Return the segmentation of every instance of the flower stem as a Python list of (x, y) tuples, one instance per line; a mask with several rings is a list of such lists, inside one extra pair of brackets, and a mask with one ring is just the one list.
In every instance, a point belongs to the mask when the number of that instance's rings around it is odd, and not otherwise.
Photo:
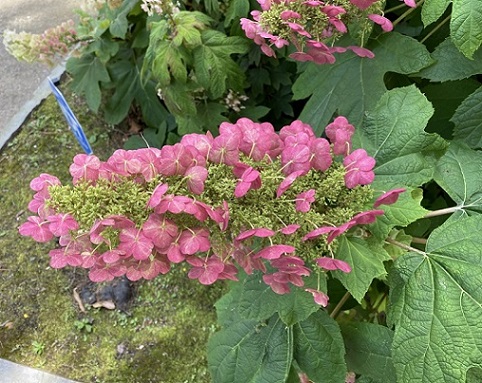
[(348, 290), (340, 300), (333, 310), (330, 314), (331, 319), (332, 318), (335, 318), (338, 314), (342, 307), (344, 305), (351, 295)]
[(449, 15), (443, 20), (433, 29), (419, 42), (422, 43), (423, 43), (439, 29), (448, 21), (450, 20), (451, 16), (452, 15)]
[[(403, 19), (417, 9), (418, 8), (410, 8), (401, 15), (394, 21), (392, 23), (394, 27), (400, 23)], [(421, 0), (417, 5), (417, 7), (423, 4), (424, 0)]]
[(426, 254), (425, 252), (410, 246), (395, 240), (390, 238), (386, 238), (384, 241), (399, 247), (403, 249), (411, 252), (415, 252), (421, 254), (425, 256)]
[(461, 207), (459, 206), (453, 206), (455, 207), (446, 208), (433, 211), (430, 212), (423, 217), (424, 218), (429, 218), (442, 215), (449, 214), (453, 213), (459, 210), (461, 210)]

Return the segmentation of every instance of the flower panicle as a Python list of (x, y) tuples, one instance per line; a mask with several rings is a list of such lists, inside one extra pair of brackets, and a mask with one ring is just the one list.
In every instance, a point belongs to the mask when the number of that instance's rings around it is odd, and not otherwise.
[[(42, 174), (30, 182), (30, 186), (35, 193), (28, 207), (34, 214), (19, 229), (20, 234), (43, 243), (58, 237), (59, 247), (49, 253), (51, 266), (55, 268), (74, 266), (88, 269), (90, 279), (99, 283), (125, 274), (130, 280), (149, 279), (168, 272), (173, 264), (185, 262), (190, 266), (188, 277), (207, 285), (223, 279), (236, 280), (239, 267), (249, 274), (257, 270), (265, 274), (263, 279), (277, 294), (289, 293), (291, 285), (302, 288), (305, 278), (314, 272), (321, 273), (337, 269), (349, 273), (351, 266), (333, 256), (337, 238), (348, 233), (354, 226), (371, 224), (384, 210), (375, 209), (381, 205), (394, 203), (404, 188), (388, 191), (376, 199), (373, 210), (363, 210), (373, 195), (368, 185), (374, 180), (375, 160), (362, 149), (352, 150), (351, 137), (355, 128), (343, 117), (339, 117), (325, 129), (328, 139), (316, 137), (311, 127), (298, 120), (276, 132), (270, 123), (257, 123), (243, 117), (235, 123), (221, 123), (218, 136), (195, 134), (185, 135), (179, 143), (158, 149), (117, 150), (105, 162), (93, 155), (77, 154), (70, 168), (73, 186), (64, 186), (56, 176)], [(327, 304), (326, 292), (306, 288), (321, 305)]]
[[(265, 55), (272, 57), (276, 56), (275, 48), (279, 49), (292, 45), (295, 50), (289, 57), (300, 62), (310, 61), (319, 64), (333, 64), (336, 60), (335, 54), (350, 51), (361, 57), (374, 58), (374, 53), (360, 46), (336, 46), (336, 42), (344, 35), (348, 33), (350, 24), (357, 23), (362, 30), (369, 30), (373, 24), (378, 24), (385, 33), (392, 30), (393, 26), (390, 20), (383, 16), (383, 2), (379, 0), (361, 0), (339, 1), (297, 0), (289, 1), (267, 0), (258, 0), (262, 10), (251, 12), (252, 19), (242, 18), (240, 22), (246, 36), (257, 44)], [(405, 0), (407, 5), (413, 6), (414, 0)]]

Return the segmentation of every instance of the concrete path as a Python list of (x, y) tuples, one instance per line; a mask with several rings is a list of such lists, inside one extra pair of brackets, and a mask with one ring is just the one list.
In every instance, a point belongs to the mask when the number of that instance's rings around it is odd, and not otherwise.
[[(39, 64), (33, 64), (21, 63), (7, 53), (2, 43), (3, 37), (0, 36), (0, 149), (8, 139), (22, 124), (33, 108), (39, 104), (50, 92), (45, 80), (49, 75), (54, 77), (60, 76), (63, 70), (61, 67), (55, 70)], [(74, 9), (79, 8), (83, 0), (0, 0), (0, 35), (5, 29), (35, 33), (40, 33), (49, 28), (75, 17)], [(0, 359), (0, 383), (74, 383), (74, 382), (45, 372)]]
[(3, 383), (76, 383), (73, 381), (69, 380), (36, 369), (30, 368), (1, 359), (0, 360), (0, 382)]
[[(51, 73), (53, 69), (41, 64), (31, 64), (19, 62), (7, 53), (3, 45), (3, 36), (0, 36), (0, 148), (23, 122), (33, 108), (39, 104), (41, 100), (49, 94), (49, 90), (44, 81)], [(0, 35), (5, 30), (25, 31), (32, 33), (40, 33), (63, 22), (76, 17), (74, 10), (79, 8), (85, 0), (0, 0)], [(54, 76), (62, 73), (62, 69), (58, 68)]]

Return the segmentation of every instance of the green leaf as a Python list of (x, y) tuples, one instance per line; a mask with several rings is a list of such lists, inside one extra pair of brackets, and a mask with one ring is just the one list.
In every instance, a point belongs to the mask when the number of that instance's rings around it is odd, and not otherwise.
[(378, 209), (384, 210), (384, 214), (377, 218), (376, 222), (370, 226), (370, 231), (379, 239), (384, 240), (389, 234), (394, 227), (405, 227), (423, 217), (428, 211), (420, 205), (423, 197), (423, 193), (421, 189), (409, 189), (400, 195), (398, 200), (395, 204), (387, 205), (381, 205)]
[(97, 112), (101, 102), (101, 95), (100, 82), (110, 82), (111, 80), (106, 68), (99, 59), (92, 54), (87, 54), (79, 58), (73, 57), (68, 60), (66, 66), (67, 71), (72, 74), (73, 80), (71, 86), (73, 91), (80, 95), (84, 96), (90, 109)]
[(434, 179), (448, 194), (457, 205), (462, 213), (469, 214), (472, 212), (482, 213), (482, 153), (471, 149), (462, 143), (454, 141), (451, 144), (447, 152), (438, 162), (435, 170)]
[(168, 109), (172, 114), (184, 117), (187, 115), (196, 115), (196, 105), (193, 97), (191, 93), (192, 89), (188, 86), (184, 84), (175, 82), (161, 89), (161, 94), (162, 98), (166, 105)]
[(232, 21), (237, 20), (244, 17), (247, 17), (250, 9), (250, 5), (249, 0), (231, 0), (225, 16), (224, 26), (227, 27), (231, 24)]
[(318, 310), (306, 319), (294, 325), (293, 330), (294, 348), (293, 357), (297, 362), (301, 370), (307, 374), (311, 381), (318, 383), (345, 383), (346, 367), (344, 359), (345, 351), (342, 336), (337, 322), (333, 319), (323, 310)]
[(433, 108), (422, 93), (414, 85), (403, 88), (397, 88), (386, 92), (372, 111), (367, 113), (366, 122), (360, 134), (361, 142), (359, 146), (365, 148), (370, 155), (376, 159), (374, 187), (383, 190), (401, 186), (414, 187), (420, 186), (432, 178), (436, 157), (442, 155), (446, 147), (445, 141), (436, 134), (428, 134), (423, 130), (433, 113)]
[[(154, 81), (149, 81), (144, 84), (139, 80), (139, 87), (137, 91), (135, 99), (140, 106), (142, 113), (143, 119), (148, 126), (150, 127), (159, 129), (169, 116), (169, 114), (165, 107), (162, 105), (157, 94), (157, 90)], [(162, 134), (163, 138), (158, 141), (157, 145), (152, 146), (158, 147), (164, 141), (165, 135), (165, 127)]]
[(482, 3), (478, 0), (453, 0), (452, 13), (450, 21), (450, 35), (454, 43), (461, 52), (467, 57), (472, 59), (474, 53), (480, 46), (482, 42)]
[(433, 105), (435, 111), (425, 130), (429, 132), (437, 133), (446, 139), (452, 139), (453, 136), (454, 124), (451, 119), (457, 109), (464, 99), (465, 99), (479, 87), (481, 84), (473, 79), (463, 79), (463, 80), (444, 82), (445, 83), (429, 84), (421, 88), (422, 92)]
[(424, 26), (426, 27), (430, 24), (438, 20), (444, 13), (448, 6), (451, 2), (451, 0), (426, 0), (423, 5), (422, 11), (421, 15)]
[(112, 65), (110, 67), (112, 75), (112, 80), (115, 85), (115, 89), (113, 94), (106, 105), (105, 112), (105, 118), (107, 123), (114, 124), (118, 124), (127, 116), (139, 86), (139, 73), (136, 66), (132, 66), (131, 61), (124, 60), (116, 62)]
[(113, 19), (109, 27), (109, 31), (113, 37), (124, 39), (126, 35), (129, 25), (128, 21), (127, 16), (132, 9), (137, 4), (137, 0), (129, 0), (122, 2), (121, 6), (112, 10), (112, 14), (109, 18)]
[(231, 326), (216, 333), (211, 337), (208, 343), (208, 365), (214, 383), (223, 383), (227, 382), (238, 383), (273, 383), (284, 382), (288, 376), (292, 358), (292, 331), (290, 327), (286, 327), (277, 315), (271, 318), (267, 324), (252, 320), (243, 320), (236, 323)]
[(218, 319), (222, 324), (227, 325), (240, 319), (253, 319), (258, 321), (267, 319), (277, 312), (285, 324), (292, 325), (307, 318), (311, 314), (319, 309), (319, 306), (315, 303), (311, 294), (306, 292), (302, 289), (293, 286), (289, 294), (280, 295), (273, 292), (271, 288), (262, 281), (261, 273), (256, 272), (251, 275), (241, 277), (239, 282), (234, 285), (229, 293), (219, 300), (216, 304)]
[(456, 383), (465, 382), (467, 370), (472, 367), (482, 367), (482, 287), (482, 248), (480, 244), (480, 233), (482, 229), (482, 216), (476, 215), (460, 219), (450, 221), (434, 230), (428, 239), (425, 252), (419, 251), (409, 253), (397, 259), (390, 274), (390, 299), (391, 305), (388, 318), (390, 325), (395, 326), (392, 355), (399, 383)]
[(316, 133), (320, 134), (331, 119), (334, 112), (344, 116), (356, 127), (361, 126), (365, 111), (373, 108), (386, 90), (384, 82), (384, 75), (388, 72), (393, 72), (405, 74), (416, 73), (433, 62), (424, 45), (407, 36), (393, 32), (380, 36), (368, 46), (375, 54), (375, 59), (361, 58), (353, 54), (345, 53), (339, 56), (335, 64), (331, 65), (308, 65), (293, 86), (294, 100), (310, 97), (299, 118), (312, 126)]
[(482, 50), (478, 50), (473, 56), (473, 59), (471, 60), (464, 56), (457, 48), (454, 44), (451, 39), (446, 39), (445, 41), (438, 45), (432, 54), (432, 57), (436, 63), (420, 71), (417, 75), (434, 82), (441, 82), (459, 80), (467, 78), (471, 76), (482, 72)]
[(473, 149), (477, 149), (482, 147), (482, 111), (480, 107), (482, 100), (482, 86), (465, 99), (457, 109), (451, 120), (455, 124), (454, 135), (454, 140), (458, 140), (463, 142)]
[(215, 99), (221, 97), (230, 84), (238, 83), (233, 89), (239, 88), (244, 78), (244, 74), (239, 67), (230, 57), (231, 54), (238, 53), (245, 53), (247, 50), (246, 40), (238, 36), (229, 37), (220, 32), (212, 30), (208, 30), (203, 32), (202, 36), (203, 44), (199, 46), (193, 51), (194, 61), (194, 67), (199, 84), (206, 88), (210, 93), (211, 98)]
[(352, 269), (350, 273), (345, 273), (341, 271), (331, 271), (332, 275), (339, 280), (344, 286), (359, 303), (362, 301), (373, 279), (378, 278), (382, 278), (386, 276), (386, 270), (383, 262), (391, 259), (388, 254), (378, 242), (364, 240), (359, 238), (343, 236), (338, 240), (338, 247), (336, 253), (336, 258), (345, 261), (350, 265)]
[(349, 371), (353, 371), (359, 374), (366, 375), (376, 381), (387, 383), (396, 383), (396, 375), (391, 355), (391, 349), (393, 337), (393, 331), (384, 326), (371, 323), (357, 322), (342, 324), (341, 329), (345, 344), (347, 366)]

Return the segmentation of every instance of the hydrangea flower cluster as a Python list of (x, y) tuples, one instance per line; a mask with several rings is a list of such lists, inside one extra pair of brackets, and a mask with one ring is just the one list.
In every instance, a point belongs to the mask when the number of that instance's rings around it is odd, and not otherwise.
[(304, 279), (314, 273), (322, 274), (335, 269), (348, 273), (352, 266), (334, 256), (338, 238), (354, 227), (371, 223), (384, 211), (376, 209), (379, 205), (394, 203), (403, 189), (393, 190), (374, 200), (374, 192), (368, 185), (373, 182), (375, 161), (362, 149), (351, 150), (351, 139), (355, 128), (343, 117), (337, 117), (325, 130), (328, 139), (316, 137), (311, 127), (298, 120), (276, 132), (270, 123), (256, 123), (243, 117), (235, 123), (221, 123), (218, 136), (195, 134), (184, 135), (179, 143), (159, 149), (117, 150), (105, 163), (94, 155), (76, 154), (70, 169), (72, 185), (62, 185), (57, 177), (43, 174), (31, 181), (30, 187), (36, 192), (28, 208), (35, 214), (19, 227), (19, 233), (42, 243), (58, 238), (59, 247), (50, 251), (50, 265), (55, 268), (71, 266), (89, 269), (89, 278), (94, 281), (105, 281), (124, 275), (131, 280), (149, 279), (168, 272), (172, 264), (186, 262), (190, 267), (188, 277), (207, 285), (222, 279), (236, 280), (239, 268), (250, 274), (256, 269), (264, 273), (263, 280), (278, 294), (288, 293), (292, 285), (306, 289), (320, 305), (327, 306), (328, 298), (319, 286), (305, 286)]
[[(241, 25), (247, 37), (253, 40), (267, 56), (274, 57), (275, 53), (272, 47), (281, 48), (292, 44), (296, 51), (290, 54), (290, 57), (298, 61), (310, 61), (320, 64), (332, 64), (336, 61), (334, 53), (343, 53), (349, 50), (362, 57), (374, 58), (373, 52), (359, 46), (335, 46), (336, 41), (351, 30), (352, 37), (362, 41), (368, 36), (373, 22), (380, 25), (384, 31), (391, 31), (393, 27), (390, 21), (383, 16), (384, 1), (376, 0), (258, 0), (262, 10), (251, 12), (254, 21), (246, 18), (241, 19)], [(414, 0), (406, 0), (410, 4)]]
[(37, 61), (47, 64), (51, 66), (55, 64), (56, 59), (63, 58), (68, 54), (77, 41), (74, 26), (75, 24), (73, 20), (69, 20), (55, 27), (48, 29), (43, 34), (34, 34), (25, 32), (17, 33), (13, 31), (5, 30), (3, 42), (8, 52), (15, 57), (20, 60), (26, 61), (30, 63)]

